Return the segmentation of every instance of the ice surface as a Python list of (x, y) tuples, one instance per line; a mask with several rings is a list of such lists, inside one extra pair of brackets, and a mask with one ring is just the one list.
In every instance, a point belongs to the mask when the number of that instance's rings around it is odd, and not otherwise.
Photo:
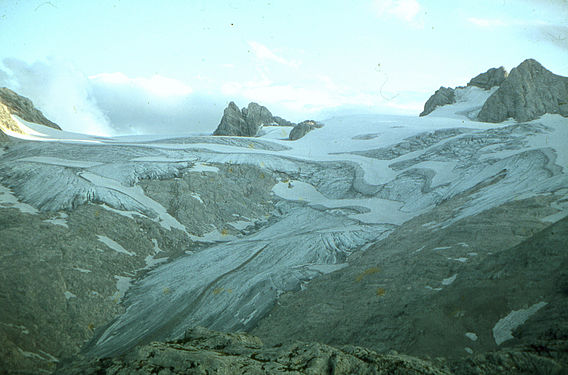
[[(557, 115), (548, 115), (526, 124), (513, 123), (488, 124), (471, 121), (482, 100), (491, 93), (475, 88), (458, 90), (458, 104), (440, 108), (425, 118), (374, 115), (338, 117), (324, 121), (325, 126), (296, 141), (287, 140), (280, 128), (266, 128), (262, 138), (191, 136), (172, 138), (162, 136), (106, 139), (66, 133), (32, 124), (22, 124), (30, 133), (23, 138), (45, 141), (14, 143), (1, 155), (0, 163), (0, 205), (30, 212), (71, 210), (82, 204), (93, 203), (120, 214), (127, 220), (142, 215), (157, 221), (166, 229), (180, 229), (192, 240), (211, 243), (206, 248), (166, 263), (166, 258), (154, 259), (160, 248), (155, 244), (155, 254), (146, 258), (147, 275), (127, 290), (128, 278), (117, 279), (117, 300), (122, 300), (128, 309), (99, 337), (94, 352), (101, 354), (117, 352), (148, 339), (178, 338), (188, 326), (203, 325), (219, 330), (246, 329), (263, 317), (284, 291), (297, 290), (314, 277), (344, 267), (350, 254), (389, 234), (395, 227), (455, 196), (463, 196), (464, 204), (444, 222), (432, 221), (423, 225), (432, 231), (512, 200), (555, 193), (559, 203), (568, 193), (560, 193), (567, 187), (568, 137), (568, 120)], [(237, 236), (225, 235), (214, 227), (204, 236), (192, 235), (165, 206), (146, 196), (139, 183), (146, 179), (173, 179), (189, 173), (220, 173), (222, 164), (250, 165), (261, 168), (278, 181), (272, 189), (275, 202), (287, 202), (285, 208), (255, 233)], [(99, 239), (113, 250), (126, 254), (134, 254), (111, 239), (100, 234)], [(237, 230), (245, 230), (252, 220), (240, 217), (229, 223)], [(560, 218), (568, 207), (558, 204), (559, 213), (543, 219), (551, 222)], [(203, 203), (203, 192), (193, 191), (190, 198)], [(445, 286), (457, 279), (455, 274), (440, 282)], [(432, 250), (441, 252), (456, 246), (440, 246)], [(506, 329), (495, 330), (502, 341)], [(468, 258), (458, 257), (448, 261), (466, 262)], [(426, 247), (415, 250), (424, 255)], [(439, 287), (425, 286), (439, 292)]]

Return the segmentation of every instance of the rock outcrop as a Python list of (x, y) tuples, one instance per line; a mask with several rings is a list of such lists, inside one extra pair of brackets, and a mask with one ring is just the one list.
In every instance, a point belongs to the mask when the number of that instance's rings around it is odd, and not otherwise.
[(507, 77), (507, 73), (503, 66), (498, 68), (491, 68), (486, 73), (482, 73), (471, 79), (467, 86), (475, 86), (487, 90), (493, 88), (491, 87), (500, 86)]
[(43, 125), (56, 129), (61, 130), (59, 126), (45, 117), (42, 112), (35, 108), (31, 100), (18, 94), (11, 90), (5, 87), (0, 88), (0, 103), (3, 104), (10, 113), (19, 117), (26, 121)]
[(296, 125), (291, 131), (289, 135), (289, 139), (292, 140), (297, 140), (305, 136), (306, 134), (314, 129), (323, 127), (323, 124), (320, 123), (313, 120), (306, 120)]
[(495, 93), (487, 99), (478, 116), (478, 120), (485, 122), (501, 122), (511, 117), (520, 122), (533, 120), (547, 113), (558, 114), (568, 118), (568, 77), (559, 76), (552, 73), (535, 60), (527, 59), (518, 66), (514, 68)]
[(442, 86), (431, 96), (425, 104), (423, 112), (420, 113), (420, 116), (425, 116), (429, 114), (434, 111), (437, 107), (449, 104), (452, 104), (456, 102), (454, 89), (445, 87)]
[[(421, 374), (425, 375), (474, 374), (480, 375), (500, 373), (505, 374), (531, 373), (537, 368), (544, 373), (562, 373), (562, 361), (548, 357), (549, 352), (539, 352), (538, 348), (526, 347), (477, 356), (471, 359), (447, 360), (440, 358), (433, 360), (425, 360), (396, 353), (382, 354), (357, 346), (334, 347), (318, 343), (307, 343), (299, 342), (273, 347), (265, 346), (259, 338), (245, 333), (219, 333), (199, 327), (186, 331), (183, 339), (170, 342), (155, 342), (135, 349), (123, 357), (85, 360), (79, 359), (69, 363), (62, 364), (55, 373), (59, 375), (98, 374), (289, 374), (380, 374), (410, 375)], [(567, 348), (561, 345), (559, 348), (545, 347), (555, 353)]]
[(294, 124), (277, 116), (273, 116), (269, 110), (265, 107), (253, 102), (249, 103), (248, 107), (244, 108), (241, 111), (234, 102), (230, 102), (228, 106), (224, 111), (224, 114), (219, 125), (213, 134), (214, 135), (237, 136), (245, 136), (252, 137), (256, 136), (261, 128), (268, 125), (290, 126), (294, 126)]

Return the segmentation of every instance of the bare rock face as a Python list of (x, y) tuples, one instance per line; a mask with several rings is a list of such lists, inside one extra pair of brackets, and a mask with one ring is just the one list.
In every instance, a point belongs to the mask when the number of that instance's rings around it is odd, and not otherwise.
[(31, 100), (25, 97), (21, 96), (9, 89), (4, 87), (5, 88), (0, 88), (0, 103), (2, 103), (11, 114), (16, 115), (26, 121), (44, 125), (55, 129), (62, 130), (59, 126), (46, 118), (42, 113), (42, 112), (35, 108)]
[(451, 88), (441, 87), (428, 99), (424, 106), (424, 109), (420, 116), (425, 116), (429, 114), (434, 111), (437, 107), (449, 104), (452, 104), (456, 102), (455, 95), (455, 90)]
[(478, 120), (491, 123), (501, 122), (509, 118), (522, 122), (536, 119), (546, 113), (559, 114), (568, 118), (568, 77), (559, 76), (552, 73), (535, 60), (527, 59), (518, 66), (514, 68), (495, 93), (487, 99), (478, 116)]
[(316, 128), (320, 128), (324, 125), (313, 120), (306, 120), (296, 125), (291, 131), (289, 135), (289, 139), (292, 140), (297, 140), (303, 137), (309, 132)]
[(498, 68), (491, 68), (486, 73), (482, 73), (471, 79), (467, 86), (475, 86), (484, 89), (488, 90), (495, 86), (500, 86), (507, 77), (507, 73), (503, 66)]
[(450, 372), (427, 361), (403, 355), (380, 355), (367, 349), (356, 347), (348, 347), (340, 349), (317, 343), (295, 343), (273, 348), (264, 346), (259, 338), (243, 333), (220, 333), (201, 328), (195, 328), (187, 331), (183, 339), (175, 342), (161, 343), (156, 342), (136, 349), (122, 358), (79, 361), (61, 366), (55, 374), (83, 374), (87, 373), (114, 374), (247, 374), (405, 374), (450, 374)]
[(253, 137), (257, 135), (260, 129), (264, 126), (271, 125), (290, 126), (294, 126), (294, 124), (277, 116), (273, 116), (269, 110), (265, 107), (253, 102), (249, 103), (248, 107), (239, 110), (235, 103), (231, 102), (225, 110), (224, 114), (218, 127), (212, 135), (244, 136)]
[(97, 359), (76, 359), (70, 363), (62, 363), (54, 374), (62, 375), (95, 374), (231, 374), (319, 374), (434, 375), (450, 375), (528, 374), (539, 368), (540, 373), (563, 374), (565, 362), (552, 355), (560, 355), (567, 345), (535, 347), (523, 347), (473, 356), (472, 358), (448, 360), (441, 358), (426, 360), (396, 353), (382, 354), (357, 346), (346, 346), (338, 348), (319, 343), (307, 343), (299, 342), (271, 347), (264, 345), (259, 338), (245, 333), (220, 333), (198, 327), (186, 331), (184, 338), (173, 342), (156, 342), (139, 347), (122, 357)]

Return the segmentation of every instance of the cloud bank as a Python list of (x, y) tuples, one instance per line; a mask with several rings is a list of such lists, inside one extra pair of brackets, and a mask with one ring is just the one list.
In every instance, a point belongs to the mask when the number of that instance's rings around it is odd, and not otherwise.
[[(167, 134), (212, 133), (217, 126), (229, 101), (234, 101), (241, 107), (253, 101), (268, 107), (272, 113), (292, 121), (297, 122), (310, 118), (323, 121), (328, 115), (339, 115), (343, 112), (378, 113), (407, 113), (411, 111), (418, 113), (422, 107), (423, 98), (393, 95), (396, 99), (386, 98), (380, 86), (373, 92), (361, 92), (336, 84), (331, 77), (321, 74), (311, 76), (300, 85), (296, 82), (274, 81), (269, 77), (269, 69), (261, 70), (256, 80), (239, 80), (218, 83), (218, 88), (207, 93), (199, 92), (186, 83), (175, 79), (158, 75), (147, 77), (130, 77), (122, 72), (104, 73), (86, 76), (68, 63), (54, 59), (29, 64), (17, 59), (5, 59), (0, 70), (0, 85), (8, 87), (31, 100), (46, 116), (67, 131), (103, 136), (134, 134)], [(259, 43), (254, 44), (256, 59), (294, 69), (294, 64)]]
[(142, 77), (131, 78), (122, 73), (105, 73), (87, 77), (68, 63), (55, 59), (30, 64), (17, 59), (6, 59), (2, 62), (4, 67), (0, 72), (0, 85), (9, 87), (20, 94), (31, 99), (34, 103), (47, 117), (61, 126), (64, 130), (103, 136), (127, 134), (185, 134), (195, 132), (212, 132), (219, 122), (227, 99), (220, 96), (196, 94), (187, 84), (174, 79), (157, 75), (148, 78)]

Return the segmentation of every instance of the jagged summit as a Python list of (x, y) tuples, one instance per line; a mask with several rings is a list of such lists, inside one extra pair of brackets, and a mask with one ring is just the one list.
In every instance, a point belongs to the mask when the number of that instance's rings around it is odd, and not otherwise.
[(554, 74), (545, 68), (534, 59), (527, 59), (509, 73), (502, 67), (490, 69), (486, 72), (478, 75), (470, 80), (466, 87), (448, 88), (442, 87), (433, 94), (425, 104), (424, 109), (420, 116), (428, 115), (438, 108), (446, 105), (453, 104), (468, 97), (469, 91), (482, 89), (481, 93), (486, 92), (485, 96), (477, 96), (476, 99), (483, 99), (471, 107), (469, 111), (459, 114), (465, 114), (469, 117), (483, 122), (501, 122), (511, 118), (521, 122), (534, 120), (547, 113), (558, 114), (568, 118), (568, 78)]
[(533, 120), (546, 113), (559, 114), (568, 118), (568, 77), (559, 76), (549, 71), (534, 59), (527, 59), (511, 71), (509, 75), (503, 82), (500, 87), (484, 104), (478, 116), (479, 121), (490, 122), (501, 122), (510, 117), (520, 122)]
[(271, 112), (265, 107), (253, 102), (249, 103), (248, 107), (242, 108), (241, 111), (235, 103), (231, 101), (225, 110), (220, 123), (212, 135), (239, 136), (245, 136), (252, 137), (256, 136), (261, 128), (268, 125), (291, 126), (296, 125), (277, 116), (273, 116)]

